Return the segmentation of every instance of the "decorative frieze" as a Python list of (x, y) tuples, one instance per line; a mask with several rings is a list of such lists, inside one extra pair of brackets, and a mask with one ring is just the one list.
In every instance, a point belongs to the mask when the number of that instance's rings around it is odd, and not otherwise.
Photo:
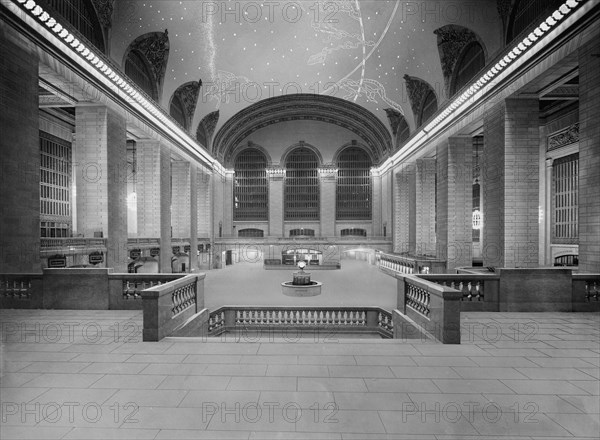
[(169, 54), (169, 46), (168, 29), (163, 32), (152, 32), (137, 38), (131, 45), (131, 50), (137, 50), (143, 54), (151, 65), (154, 75), (160, 85), (163, 81)]
[(319, 174), (322, 179), (327, 180), (333, 179), (337, 178), (338, 168), (333, 164), (325, 164), (318, 168), (318, 170)]
[(392, 108), (385, 108), (384, 111), (386, 112), (393, 134), (395, 137), (398, 131), (398, 128), (403, 119), (403, 115), (398, 111)]
[(175, 95), (178, 96), (182, 103), (184, 108), (185, 116), (189, 125), (192, 122), (196, 107), (200, 88), (202, 85), (202, 81), (200, 80), (198, 81), (191, 81), (182, 85), (175, 91)]
[(420, 112), (424, 101), (429, 91), (433, 91), (432, 87), (425, 81), (419, 78), (410, 76), (408, 75), (404, 75), (404, 79), (406, 84), (408, 95), (413, 113), (416, 119)]
[(558, 132), (548, 136), (547, 143), (547, 151), (555, 150), (564, 146), (569, 145), (575, 143), (579, 141), (579, 123), (576, 123)]
[(465, 27), (454, 25), (447, 25), (433, 31), (437, 36), (437, 42), (440, 59), (446, 87), (448, 87), (450, 83), (454, 69), (463, 50), (470, 42), (478, 41), (475, 33)]

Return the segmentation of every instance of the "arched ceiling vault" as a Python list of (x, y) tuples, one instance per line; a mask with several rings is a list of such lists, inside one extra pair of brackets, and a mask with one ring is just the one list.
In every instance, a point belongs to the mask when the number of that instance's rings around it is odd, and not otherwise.
[(216, 135), (213, 144), (213, 155), (223, 163), (229, 163), (231, 155), (240, 142), (256, 131), (267, 126), (285, 121), (302, 120), (314, 120), (334, 124), (345, 128), (355, 133), (357, 138), (366, 146), (377, 163), (387, 158), (392, 149), (392, 142), (390, 132), (376, 116), (362, 107), (347, 100), (323, 95), (301, 94), (296, 94), (267, 99), (253, 105), (239, 112), (227, 121)]
[(396, 0), (359, 0), (260, 2), (241, 0), (220, 1), (120, 0), (114, 2), (110, 46), (110, 57), (120, 63), (129, 45), (142, 35), (168, 30), (169, 55), (165, 71), (163, 92), (159, 101), (163, 106), (181, 84), (200, 78), (203, 84), (191, 126), (196, 128), (203, 118), (218, 110), (217, 130), (236, 114), (263, 100), (296, 94), (311, 94), (337, 97), (370, 110), (389, 130), (390, 126), (385, 109), (391, 109), (404, 116), (409, 126), (414, 129), (414, 118), (403, 75), (420, 78), (434, 88), (441, 106), (445, 100), (443, 95), (445, 81), (439, 54), (436, 30), (450, 25), (461, 26), (480, 36), (491, 58), (503, 47), (503, 30), (497, 0), (474, 0), (408, 2)]

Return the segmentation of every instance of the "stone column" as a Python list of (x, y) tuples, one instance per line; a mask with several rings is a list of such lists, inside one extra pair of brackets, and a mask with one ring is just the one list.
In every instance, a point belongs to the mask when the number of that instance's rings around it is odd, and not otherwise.
[(76, 131), (77, 141), (73, 153), (73, 160), (76, 165), (76, 186), (77, 232), (88, 238), (102, 237), (107, 239), (107, 247), (106, 266), (117, 272), (127, 272), (127, 221), (126, 188), (127, 174), (126, 136), (126, 125), (123, 117), (105, 106), (81, 106), (76, 108)]
[(320, 237), (335, 237), (336, 209), (336, 196), (337, 170), (332, 166), (324, 166), (319, 169), (320, 201)]
[(267, 169), (267, 175), (269, 179), (269, 228), (268, 235), (274, 237), (283, 237), (284, 235), (283, 221), (284, 209), (284, 182), (285, 170), (279, 167), (272, 167)]
[(189, 239), (190, 235), (191, 218), (190, 171), (190, 162), (178, 160), (172, 160), (171, 165), (172, 173), (171, 177), (172, 181), (172, 192), (171, 211), (173, 238)]
[(423, 159), (417, 159), (416, 164), (416, 253), (420, 255), (435, 255), (436, 251), (436, 238), (435, 231), (436, 225), (435, 221), (436, 211), (435, 207), (436, 201), (436, 162), (435, 158), (427, 158)]
[(483, 266), (506, 267), (538, 267), (539, 225), (539, 194), (539, 103), (537, 99), (509, 99), (495, 105), (484, 114), (484, 145), (482, 162), (483, 214)]
[(196, 272), (199, 270), (198, 263), (198, 178), (198, 172), (197, 168), (193, 163), (190, 166), (190, 232), (189, 236), (190, 250), (190, 265), (189, 272)]
[(143, 238), (158, 238), (160, 250), (159, 258), (159, 272), (164, 273), (171, 273), (171, 258), (172, 254), (171, 245), (171, 168), (170, 151), (158, 141), (150, 139), (143, 139), (136, 142), (137, 171), (136, 175), (137, 181), (137, 203), (138, 237)]
[(378, 174), (371, 174), (372, 184), (372, 236), (383, 236), (382, 227), (383, 222), (382, 209), (382, 177)]
[(598, 72), (600, 72), (600, 44), (597, 39), (592, 41), (579, 49), (579, 111), (580, 125), (579, 160), (579, 270), (584, 272), (600, 273), (600, 122), (600, 85), (598, 79)]
[(136, 170), (136, 177), (137, 211), (138, 237), (143, 238), (160, 238), (161, 234), (161, 201), (163, 195), (161, 189), (161, 179), (156, 177), (160, 175), (161, 169), (161, 147), (159, 141), (148, 139), (141, 139), (136, 142), (136, 157), (137, 161)]
[(545, 255), (544, 262), (545, 265), (553, 265), (551, 248), (552, 236), (552, 179), (553, 159), (548, 157), (545, 162), (545, 198), (544, 221), (545, 232), (544, 237), (544, 251)]
[(472, 168), (473, 148), (473, 141), (471, 137), (452, 137), (437, 147), (437, 232), (436, 236), (438, 252), (438, 258), (446, 260), (448, 273), (454, 273), (456, 267), (471, 266), (472, 262), (472, 202), (473, 172)]
[(226, 173), (223, 189), (223, 221), (222, 225), (224, 237), (233, 237), (233, 186), (234, 174), (233, 170), (227, 170)]
[(3, 22), (0, 31), (0, 140), (0, 207), (0, 273), (28, 273), (41, 271), (40, 258), (40, 148), (38, 110), (39, 106), (38, 87), (38, 56), (33, 44)]
[[(212, 225), (213, 223), (212, 218), (213, 214), (212, 203), (212, 183), (213, 175), (209, 170), (201, 166), (197, 170), (197, 180), (196, 184), (197, 188), (197, 237), (205, 242), (212, 242)], [(210, 269), (210, 253), (201, 253), (199, 265), (201, 269)]]
[(198, 237), (211, 239), (212, 235), (212, 198), (211, 200), (212, 188), (211, 181), (213, 177), (211, 172), (203, 167), (197, 169), (197, 198), (198, 216), (197, 229)]
[(172, 239), (171, 214), (171, 156), (170, 151), (166, 148), (161, 146), (160, 151), (160, 168), (159, 173), (161, 194), (160, 203), (160, 253), (159, 268), (161, 273), (172, 273), (172, 266), (171, 262), (172, 252), (171, 237)]
[(416, 248), (416, 167), (414, 163), (401, 164), (400, 170), (395, 173), (396, 187), (395, 195), (396, 199), (395, 207), (394, 246), (394, 252), (401, 253), (407, 252), (414, 255)]

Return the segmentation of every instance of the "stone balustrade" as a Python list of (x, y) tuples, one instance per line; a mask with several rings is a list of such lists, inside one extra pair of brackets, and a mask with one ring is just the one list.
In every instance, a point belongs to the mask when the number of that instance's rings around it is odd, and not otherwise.
[(408, 274), (420, 274), (445, 273), (446, 261), (424, 256), (414, 256), (384, 253), (382, 252), (378, 254), (378, 266), (385, 272), (391, 275), (395, 273)]
[(204, 308), (204, 284), (205, 274), (192, 274), (142, 291), (143, 305), (143, 341), (158, 341), (168, 336), (183, 336), (200, 335), (208, 323), (208, 310)]
[(408, 328), (396, 322), (402, 319), (412, 322), (425, 334), (429, 334), (439, 341), (445, 344), (460, 344), (460, 301), (463, 293), (455, 289), (425, 280), (415, 275), (396, 274), (398, 299), (398, 308), (394, 313), (400, 316), (394, 316), (395, 328), (394, 338), (403, 338), (403, 330)]
[(458, 290), (462, 292), (461, 303), (461, 311), (498, 311), (498, 297), (500, 275), (496, 274), (464, 274), (439, 274), (419, 275), (420, 278), (429, 281)]
[(393, 334), (393, 325), (391, 313), (376, 307), (342, 307), (338, 308), (324, 307), (297, 307), (225, 306), (210, 313), (208, 324), (208, 335), (216, 336), (226, 332), (242, 329), (280, 328), (294, 330), (333, 330), (337, 332), (377, 333), (385, 338), (391, 338)]

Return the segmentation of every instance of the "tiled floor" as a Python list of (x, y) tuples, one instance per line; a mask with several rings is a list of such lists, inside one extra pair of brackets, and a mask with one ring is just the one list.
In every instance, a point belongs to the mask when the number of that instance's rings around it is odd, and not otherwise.
[(1, 310), (1, 386), (2, 416), (0, 438), (127, 439), (422, 439), (597, 439), (600, 435), (600, 315), (559, 313), (462, 313), (463, 345), (446, 346), (424, 341), (330, 338), (304, 338), (298, 341), (262, 339), (167, 339), (157, 343), (140, 342), (141, 313), (120, 311), (45, 311)]

